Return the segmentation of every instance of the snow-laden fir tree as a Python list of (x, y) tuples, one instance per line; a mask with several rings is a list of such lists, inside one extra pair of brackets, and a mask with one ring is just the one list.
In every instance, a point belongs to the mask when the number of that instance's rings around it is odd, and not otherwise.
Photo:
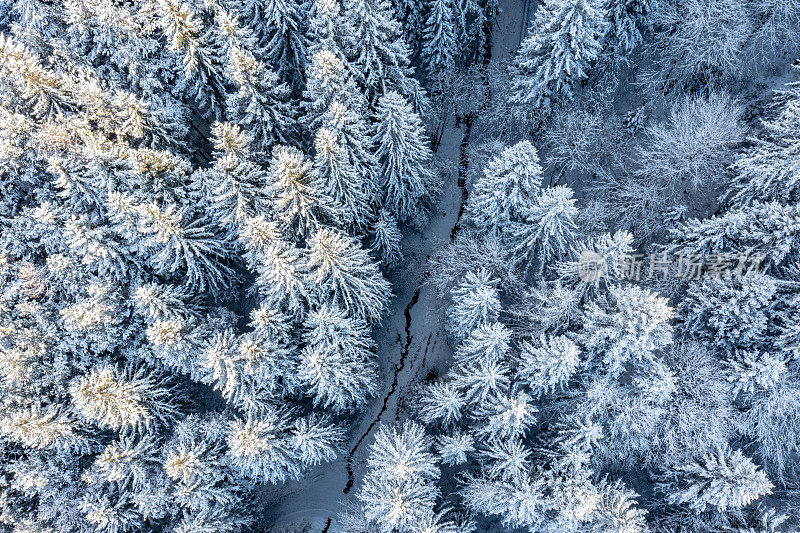
[(315, 298), (319, 301), (333, 301), (349, 315), (373, 323), (378, 322), (387, 308), (391, 290), (389, 283), (383, 277), (376, 264), (356, 240), (333, 229), (321, 228), (310, 237), (308, 244), (308, 254), (309, 284)]
[(164, 385), (162, 380), (142, 366), (138, 369), (128, 368), (121, 370), (111, 366), (99, 366), (73, 383), (69, 391), (76, 410), (84, 417), (100, 426), (114, 430), (129, 430), (141, 432), (147, 430), (151, 425), (169, 422), (175, 415), (176, 409), (170, 388)]
[(372, 206), (375, 200), (379, 173), (373, 138), (367, 119), (363, 113), (364, 107), (354, 102), (347, 104), (335, 100), (321, 117), (321, 126), (317, 133), (315, 144), (317, 155), (314, 162), (316, 177), (327, 196), (332, 199), (334, 206), (342, 211), (337, 216), (347, 227), (363, 229), (372, 216)]
[(271, 406), (260, 413), (258, 417), (232, 421), (226, 431), (227, 454), (233, 468), (246, 478), (268, 482), (275, 482), (298, 478), (304, 470), (318, 463), (322, 460), (328, 461), (335, 457), (337, 448), (340, 444), (343, 436), (340, 428), (331, 425), (325, 420), (313, 416), (291, 420), (289, 412), (285, 409)]
[(797, 155), (800, 145), (800, 131), (798, 127), (800, 111), (800, 83), (792, 82), (780, 91), (775, 103), (780, 105), (777, 116), (764, 120), (764, 133), (754, 140), (754, 146), (748, 148), (734, 164), (737, 174), (735, 198), (748, 203), (754, 199), (767, 200), (778, 200), (785, 198), (793, 202), (797, 200), (798, 188), (797, 171), (800, 160)]
[(349, 36), (348, 60), (352, 64), (354, 75), (365, 88), (368, 101), (374, 103), (377, 97), (390, 91), (396, 91), (411, 102), (418, 112), (425, 104), (425, 97), (419, 84), (412, 76), (408, 46), (402, 38), (400, 24), (396, 20), (389, 0), (343, 0), (344, 16), (353, 33)]
[(172, 0), (153, 0), (148, 7), (152, 10), (152, 24), (156, 25), (170, 44), (170, 48), (182, 59), (184, 78), (181, 83), (206, 112), (219, 118), (222, 112), (222, 106), (225, 93), (222, 73), (224, 58), (219, 37), (213, 27), (209, 28), (204, 23), (202, 15), (193, 4), (182, 3)]
[(420, 213), (422, 200), (432, 185), (433, 176), (430, 168), (432, 153), (427, 143), (420, 117), (400, 94), (392, 91), (380, 96), (375, 113), (377, 121), (375, 135), (376, 153), (381, 169), (380, 190), (384, 191), (384, 202), (398, 218), (404, 219)]
[(310, 42), (306, 31), (306, 20), (303, 14), (304, 4), (295, 0), (247, 0), (239, 10), (243, 23), (247, 24), (259, 40), (260, 45), (264, 51), (264, 59), (268, 60), (282, 81), (286, 82), (296, 89), (303, 85), (307, 51)]
[(367, 218), (371, 198), (368, 181), (369, 176), (365, 176), (361, 169), (353, 164), (353, 160), (348, 152), (350, 148), (342, 137), (342, 131), (338, 128), (332, 129), (324, 126), (317, 130), (314, 143), (315, 151), (313, 163), (313, 171), (317, 180), (325, 194), (331, 198), (334, 208), (341, 212), (343, 221), (347, 221), (347, 226), (355, 226), (363, 224)]
[(308, 394), (313, 395), (315, 402), (339, 411), (352, 409), (362, 404), (374, 391), (377, 375), (373, 358), (373, 343), (369, 335), (369, 329), (363, 320), (349, 317), (337, 307), (325, 306), (310, 313), (306, 319), (306, 330), (303, 337), (305, 346), (300, 356), (297, 379)]
[(381, 209), (378, 214), (377, 218), (372, 229), (374, 233), (373, 242), (371, 250), (380, 258), (384, 266), (391, 268), (400, 262), (402, 258), (401, 245), (402, 234), (399, 229), (397, 221), (390, 211), (385, 209)]
[(736, 510), (746, 506), (763, 495), (770, 494), (773, 486), (764, 473), (746, 456), (740, 451), (725, 447), (703, 457), (699, 460), (679, 469), (679, 479), (666, 485), (667, 498), (671, 503), (687, 505), (690, 509), (701, 512), (709, 508), (715, 508), (720, 511)]
[(511, 332), (506, 326), (499, 322), (481, 324), (471, 331), (456, 349), (455, 359), (458, 364), (466, 364), (484, 361), (495, 361), (504, 359), (509, 354), (510, 348)]
[(681, 309), (686, 321), (685, 327), (697, 337), (715, 345), (727, 353), (768, 344), (769, 330), (776, 317), (775, 309), (778, 304), (778, 280), (770, 276), (759, 274), (750, 274), (735, 280), (725, 280), (710, 278), (702, 279), (690, 285)]
[(448, 73), (455, 66), (456, 54), (458, 50), (457, 43), (457, 28), (454, 10), (455, 6), (453, 0), (434, 0), (430, 3), (428, 17), (426, 21), (423, 36), (424, 43), (422, 53), (425, 59), (429, 77), (441, 77)]
[(491, 160), (484, 170), (482, 175), (476, 182), (470, 194), (467, 210), (471, 221), (479, 228), (484, 231), (506, 232), (510, 229), (510, 222), (520, 220), (525, 210), (533, 206), (542, 184), (542, 171), (536, 149), (529, 141), (522, 141), (504, 149), (502, 153)]
[(571, 189), (563, 185), (542, 190), (534, 205), (522, 209), (521, 217), (522, 221), (511, 226), (509, 231), (515, 244), (515, 253), (527, 263), (527, 267), (541, 276), (546, 266), (568, 259), (574, 255), (577, 247), (576, 239), (577, 229), (575, 218), (578, 212)]
[(251, 150), (251, 138), (245, 134), (239, 126), (229, 123), (216, 122), (211, 128), (212, 138), (217, 151), (213, 168), (195, 173), (195, 178), (207, 197), (214, 220), (225, 229), (227, 239), (236, 240), (239, 229), (245, 225), (245, 220), (265, 211), (269, 205), (269, 198), (266, 192), (266, 173), (254, 164)]
[(350, 71), (351, 67), (348, 62), (345, 50), (349, 50), (352, 45), (353, 33), (352, 20), (343, 14), (342, 2), (338, 0), (315, 0), (310, 4), (309, 31), (310, 44), (308, 49), (309, 59), (314, 57), (321, 51), (325, 50), (340, 60), (343, 66)]
[(420, 425), (407, 421), (400, 430), (382, 425), (378, 430), (367, 461), (367, 471), (356, 496), (361, 503), (365, 520), (384, 532), (411, 532), (428, 515), (432, 513), (439, 492), (435, 484), (441, 474), (430, 451), (431, 442)]
[(258, 151), (267, 152), (274, 142), (286, 142), (291, 136), (295, 113), (289, 102), (290, 91), (286, 84), (279, 82), (279, 77), (248, 51), (240, 48), (233, 48), (229, 53), (228, 67), (231, 77), (238, 86), (238, 90), (229, 94), (226, 101), (226, 115), (230, 121), (239, 125), (255, 140), (255, 147)]
[(621, 53), (629, 54), (636, 47), (643, 42), (643, 34), (651, 27), (651, 0), (606, 0), (604, 7), (608, 12), (607, 33), (608, 44)]
[[(309, 297), (309, 289), (307, 285), (308, 273), (307, 259), (299, 248), (292, 243), (280, 238), (279, 232), (275, 231), (273, 225), (272, 229), (271, 242), (257, 253), (255, 270), (258, 274), (255, 284), (267, 307), (282, 310), (288, 314), (297, 317), (302, 316), (306, 309)], [(257, 225), (263, 227), (267, 223), (262, 220), (250, 221), (250, 227)]]
[(666, 298), (661, 297), (657, 294), (632, 285), (611, 288), (609, 301), (600, 303), (590, 302), (585, 311), (584, 326), (579, 338), (589, 355), (600, 358), (606, 372), (616, 375), (624, 371), (627, 364), (646, 364), (655, 357), (655, 351), (663, 348), (672, 343), (673, 329), (669, 321), (674, 317), (674, 310), (670, 307)]
[(497, 287), (499, 280), (493, 279), (485, 268), (474, 272), (468, 272), (452, 291), (452, 305), (448, 312), (448, 328), (456, 338), (462, 339), (479, 326), (488, 324), (497, 319), (501, 309), (501, 304)]
[(515, 56), (511, 65), (512, 83), (510, 99), (514, 103), (549, 112), (554, 104), (562, 100), (571, 98), (574, 85), (587, 77), (590, 66), (600, 53), (602, 37), (605, 33), (605, 14), (602, 6), (595, 0), (547, 0), (536, 13), (536, 18)]
[(311, 170), (311, 166), (302, 152), (295, 148), (284, 146), (275, 146), (269, 166), (268, 180), (274, 195), (273, 202), (276, 218), (284, 224), (291, 235), (308, 236), (320, 226), (320, 219), (328, 213), (330, 200), (322, 190), (323, 185), (318, 177)]
[(538, 395), (546, 395), (565, 389), (578, 370), (581, 360), (580, 348), (566, 336), (560, 336), (548, 338), (543, 335), (533, 344), (527, 342), (523, 343), (520, 355), (521, 362), (517, 372), (518, 377), (527, 383), (531, 390)]

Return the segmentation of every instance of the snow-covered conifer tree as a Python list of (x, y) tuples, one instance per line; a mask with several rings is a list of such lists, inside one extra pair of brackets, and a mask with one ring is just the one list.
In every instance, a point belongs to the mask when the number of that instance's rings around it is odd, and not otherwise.
[(605, 8), (608, 12), (608, 32), (606, 36), (610, 45), (620, 52), (628, 54), (643, 41), (643, 34), (651, 25), (650, 17), (651, 5), (651, 0), (606, 0)]
[(264, 211), (269, 205), (268, 198), (264, 191), (266, 184), (266, 177), (264, 171), (254, 165), (250, 151), (250, 139), (238, 125), (217, 122), (213, 125), (211, 130), (215, 147), (218, 151), (214, 166), (206, 172), (200, 171), (194, 175), (207, 197), (214, 220), (225, 228), (227, 240), (235, 240), (240, 227), (244, 225), (244, 220)]
[(437, 421), (444, 425), (448, 425), (459, 421), (462, 416), (462, 410), (465, 403), (465, 399), (458, 389), (450, 382), (432, 384), (426, 389), (421, 401), (420, 413), (423, 420), (429, 424)]
[(516, 104), (529, 106), (549, 112), (553, 104), (562, 99), (570, 99), (574, 85), (587, 77), (589, 68), (600, 52), (602, 38), (605, 33), (605, 15), (601, 5), (594, 0), (547, 0), (536, 13), (536, 18), (511, 65), (512, 81), (511, 101)]
[(301, 354), (297, 372), (300, 383), (314, 398), (317, 403), (339, 410), (351, 409), (363, 403), (374, 391), (377, 375), (372, 355), (373, 347), (366, 323), (362, 320), (348, 316), (338, 308), (325, 306), (317, 310), (312, 311), (306, 319), (306, 329), (303, 339), (305, 346)]
[(127, 430), (144, 431), (152, 424), (168, 422), (175, 415), (175, 408), (172, 402), (170, 387), (163, 387), (163, 381), (141, 366), (138, 370), (131, 368), (120, 370), (110, 366), (100, 366), (75, 381), (70, 388), (70, 394), (75, 407), (86, 419), (99, 425), (114, 430)]
[(380, 188), (385, 194), (384, 204), (400, 218), (407, 218), (421, 212), (421, 202), (431, 185), (433, 175), (429, 167), (433, 156), (424, 136), (424, 128), (419, 117), (400, 94), (391, 91), (380, 97), (375, 114), (378, 121), (375, 134), (376, 146), (376, 154), (381, 166)]
[(256, 416), (243, 420), (235, 420), (230, 423), (226, 433), (227, 453), (233, 467), (247, 478), (269, 482), (276, 482), (288, 479), (297, 479), (305, 469), (319, 462), (320, 458), (330, 459), (336, 455), (335, 451), (342, 440), (342, 430), (323, 419), (298, 418), (291, 422), (287, 410), (269, 406)]
[(390, 294), (390, 285), (382, 276), (375, 263), (357, 241), (333, 229), (322, 228), (310, 237), (308, 254), (309, 284), (315, 295), (321, 299), (331, 298), (349, 315), (373, 323), (378, 322), (387, 307)]
[(524, 342), (520, 356), (521, 362), (517, 371), (518, 377), (528, 383), (531, 390), (538, 395), (548, 394), (564, 389), (577, 371), (580, 364), (580, 351), (577, 345), (565, 336), (560, 336), (548, 338), (543, 335), (535, 344)]
[(200, 106), (216, 117), (221, 114), (225, 92), (222, 73), (224, 58), (217, 39), (211, 28), (205, 27), (201, 15), (192, 4), (180, 3), (174, 0), (153, 0), (151, 4), (153, 11), (153, 24), (157, 25), (170, 43), (170, 49), (182, 54), (181, 63), (183, 63), (186, 88), (194, 95)]
[(576, 249), (576, 237), (577, 229), (575, 218), (578, 212), (573, 197), (573, 191), (564, 185), (542, 190), (534, 205), (521, 209), (522, 221), (509, 227), (509, 231), (515, 244), (515, 253), (527, 261), (528, 268), (533, 268), (538, 275), (542, 275), (545, 267), (574, 256)]
[(451, 70), (455, 64), (455, 55), (457, 51), (457, 45), (456, 41), (457, 31), (453, 0), (433, 0), (430, 4), (430, 10), (423, 34), (424, 43), (422, 51), (427, 63), (428, 73), (431, 77), (441, 76)]
[(368, 522), (375, 524), (380, 531), (409, 531), (429, 513), (432, 513), (438, 491), (434, 483), (441, 473), (435, 463), (435, 456), (430, 452), (431, 442), (420, 425), (407, 421), (400, 430), (383, 426), (377, 432), (375, 442), (371, 445), (367, 465), (368, 469), (357, 494), (358, 499), (362, 503), (364, 516)]
[(259, 275), (256, 281), (256, 286), (265, 300), (265, 304), (270, 308), (281, 309), (294, 316), (302, 316), (306, 308), (309, 296), (309, 289), (307, 285), (308, 273), (308, 259), (298, 247), (276, 236), (273, 242), (268, 245), (258, 256), (256, 269)]
[(344, 0), (344, 14), (353, 32), (349, 37), (349, 43), (352, 48), (347, 51), (355, 75), (365, 88), (368, 101), (375, 102), (377, 97), (390, 91), (396, 91), (415, 104), (417, 108), (424, 99), (418, 83), (411, 75), (408, 47), (402, 38), (400, 25), (394, 17), (393, 10), (388, 0)]
[(378, 214), (377, 218), (372, 229), (374, 234), (372, 250), (376, 255), (380, 257), (384, 266), (391, 268), (401, 261), (402, 257), (401, 246), (402, 234), (399, 229), (396, 218), (387, 209), (381, 209)]
[(322, 192), (322, 184), (311, 170), (310, 164), (298, 149), (284, 146), (278, 146), (273, 149), (272, 159), (270, 163), (268, 178), (275, 195), (273, 201), (278, 219), (290, 228), (290, 232), (302, 236), (306, 236), (316, 230), (320, 223), (319, 219), (328, 212), (330, 199)]
[(640, 364), (646, 363), (654, 358), (654, 351), (661, 349), (672, 343), (673, 329), (669, 321), (674, 317), (674, 311), (669, 305), (667, 299), (649, 291), (632, 285), (611, 288), (610, 293), (612, 300), (604, 303), (590, 302), (587, 306), (583, 331), (580, 335), (580, 340), (589, 355), (600, 357), (606, 372), (616, 376), (623, 371), (628, 363)]
[(681, 310), (686, 320), (686, 327), (699, 338), (703, 339), (729, 353), (735, 350), (752, 349), (765, 342), (777, 301), (778, 281), (773, 277), (761, 274), (744, 275), (739, 280), (723, 280), (712, 278), (706, 278), (692, 284), (684, 301)]
[(451, 292), (453, 302), (448, 314), (449, 323), (448, 328), (458, 339), (462, 339), (480, 325), (484, 325), (496, 320), (501, 310), (501, 305), (498, 295), (497, 285), (499, 280), (493, 279), (485, 268), (475, 272), (468, 272)]
[(322, 48), (313, 54), (309, 61), (307, 77), (308, 78), (305, 95), (311, 108), (316, 110), (320, 114), (326, 110), (333, 101), (340, 97), (344, 87), (348, 87), (347, 82), (349, 78), (345, 62), (337, 54), (326, 48)]
[(248, 51), (240, 48), (234, 48), (229, 52), (228, 67), (231, 77), (238, 87), (237, 91), (229, 93), (226, 102), (226, 116), (232, 122), (239, 125), (254, 139), (256, 148), (262, 152), (267, 152), (274, 142), (285, 142), (289, 140), (294, 126), (294, 112), (289, 103), (290, 90), (286, 84), (279, 82), (279, 77)]
[(679, 480), (667, 486), (667, 498), (671, 503), (684, 504), (695, 511), (703, 511), (710, 507), (722, 511), (741, 509), (760, 497), (771, 493), (773, 486), (764, 473), (747, 457), (740, 451), (726, 447), (719, 449), (714, 453), (703, 456), (701, 460), (679, 468), (677, 473)]
[(322, 126), (317, 132), (315, 138), (315, 154), (313, 162), (313, 170), (324, 192), (331, 198), (334, 208), (340, 211), (343, 221), (347, 221), (348, 226), (356, 226), (365, 222), (369, 199), (369, 193), (365, 181), (365, 176), (354, 167), (347, 152), (348, 147), (341, 144), (339, 132)]
[(508, 328), (499, 322), (480, 324), (468, 334), (458, 347), (455, 354), (456, 363), (464, 365), (481, 361), (492, 361), (503, 360), (509, 355), (510, 347), (511, 333)]
[(361, 112), (362, 106), (350, 106), (335, 100), (321, 118), (321, 127), (317, 132), (315, 142), (316, 156), (314, 162), (314, 170), (324, 192), (333, 201), (334, 207), (341, 210), (339, 217), (345, 227), (364, 228), (372, 214), (371, 205), (376, 194), (378, 169), (373, 142), (366, 119)]
[[(777, 117), (766, 119), (763, 135), (758, 138), (752, 147), (748, 148), (733, 165), (737, 173), (735, 198), (748, 203), (753, 200), (769, 201), (787, 198), (794, 202), (798, 196), (797, 166), (799, 162), (797, 155), (800, 144), (800, 130), (798, 126), (800, 111), (800, 83), (794, 81), (778, 92), (777, 103), (781, 105)], [(798, 66), (795, 71), (800, 71)]]
[(303, 15), (304, 4), (296, 0), (249, 0), (241, 7), (242, 18), (254, 32), (264, 51), (265, 57), (283, 82), (287, 82), (295, 88), (300, 87), (304, 80), (305, 63), (309, 39), (306, 33), (306, 21)]
[(541, 187), (542, 172), (537, 151), (529, 141), (522, 141), (504, 149), (501, 154), (491, 160), (473, 187), (467, 208), (471, 220), (480, 230), (503, 232), (509, 230), (509, 222), (519, 220), (525, 209), (532, 207)]

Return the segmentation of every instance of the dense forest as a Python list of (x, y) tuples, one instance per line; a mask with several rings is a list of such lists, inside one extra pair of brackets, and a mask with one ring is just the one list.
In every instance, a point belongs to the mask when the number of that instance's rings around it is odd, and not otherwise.
[(249, 533), (707, 532), (772, 533), (800, 530), (800, 0), (0, 0), (0, 531), (12, 533)]

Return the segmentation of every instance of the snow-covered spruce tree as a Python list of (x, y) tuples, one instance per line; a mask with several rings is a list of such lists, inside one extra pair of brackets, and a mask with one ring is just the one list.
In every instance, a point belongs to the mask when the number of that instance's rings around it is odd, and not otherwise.
[(525, 210), (532, 207), (542, 184), (542, 171), (536, 149), (529, 141), (522, 141), (504, 149), (502, 153), (490, 161), (471, 191), (467, 211), (472, 222), (483, 231), (495, 231), (504, 232), (510, 230), (510, 222), (521, 220)]
[(467, 272), (457, 286), (451, 291), (452, 305), (448, 312), (448, 328), (457, 339), (462, 339), (478, 326), (488, 324), (498, 318), (501, 308), (497, 287), (499, 280), (492, 278), (487, 270), (481, 269), (476, 272)]
[(304, 4), (296, 0), (248, 0), (239, 8), (240, 18), (253, 32), (264, 51), (265, 58), (273, 67), (281, 80), (288, 83), (296, 89), (303, 85), (306, 57), (309, 40), (307, 33), (306, 20), (303, 14)]
[(432, 154), (425, 138), (421, 120), (400, 94), (392, 91), (381, 96), (376, 107), (375, 116), (377, 120), (375, 135), (376, 153), (381, 169), (380, 190), (384, 191), (384, 203), (391, 209), (397, 217), (403, 219), (416, 215), (420, 212), (421, 202), (432, 186), (433, 175), (429, 167), (432, 159)]
[(352, 20), (342, 14), (342, 3), (338, 0), (314, 0), (310, 7), (309, 26), (309, 33), (310, 41), (307, 62), (321, 51), (327, 51), (341, 61), (343, 66), (350, 70), (350, 66), (344, 51), (351, 46), (353, 36)]
[(333, 229), (323, 228), (312, 235), (308, 243), (308, 257), (309, 281), (314, 299), (321, 301), (333, 301), (351, 316), (374, 323), (379, 320), (386, 309), (390, 295), (390, 285), (383, 277), (375, 263), (357, 241)]
[[(331, 198), (335, 209), (339, 210), (343, 220), (348, 222), (348, 226), (366, 223), (371, 198), (367, 176), (353, 163), (358, 163), (358, 159), (351, 157), (351, 151), (340, 127), (342, 121), (331, 121), (333, 128), (323, 126), (317, 131), (314, 144), (315, 152), (313, 163), (313, 171), (315, 175), (315, 181), (319, 181), (321, 189)], [(343, 115), (347, 116), (347, 112), (342, 106)]]
[(651, 16), (651, 0), (606, 0), (605, 8), (608, 12), (608, 22), (606, 38), (608, 43), (614, 50), (624, 54), (629, 54), (636, 47), (643, 42), (643, 33), (649, 30), (652, 25)]
[(536, 18), (511, 65), (512, 81), (511, 102), (549, 112), (554, 104), (564, 99), (570, 99), (575, 84), (587, 77), (590, 65), (600, 54), (602, 37), (605, 33), (605, 16), (602, 6), (594, 0), (548, 0), (536, 13)]
[(607, 373), (614, 376), (620, 375), (631, 363), (645, 365), (651, 362), (657, 351), (672, 343), (673, 329), (669, 322), (674, 317), (674, 311), (669, 305), (667, 299), (632, 285), (615, 287), (610, 288), (610, 300), (598, 302), (589, 302), (585, 311), (583, 328), (579, 335), (580, 342), (584, 345), (590, 357), (597, 357)]
[[(786, 85), (782, 90), (778, 91), (775, 104), (779, 106), (777, 115), (764, 121), (764, 132), (744, 154), (733, 164), (737, 174), (735, 199), (748, 203), (759, 198), (761, 201), (789, 199), (792, 203), (798, 201), (797, 155), (800, 144), (800, 83), (796, 81)], [(795, 73), (800, 72), (800, 67), (795, 67)]]
[(581, 362), (581, 355), (579, 347), (566, 336), (560, 336), (548, 338), (543, 335), (535, 344), (524, 342), (520, 355), (520, 365), (517, 372), (520, 379), (524, 380), (534, 393), (541, 396), (565, 389), (572, 378), (576, 373)]
[(685, 327), (698, 338), (706, 340), (710, 344), (715, 345), (726, 353), (732, 353), (736, 350), (757, 348), (759, 346), (769, 346), (769, 330), (776, 314), (776, 307), (779, 303), (777, 280), (772, 277), (758, 273), (744, 276), (739, 280), (725, 280), (710, 278), (693, 283), (689, 288), (681, 309), (685, 317)]
[(323, 116), (337, 104), (346, 109), (352, 109), (360, 113), (365, 107), (365, 101), (359, 92), (345, 60), (332, 50), (328, 48), (321, 48), (310, 57), (307, 69), (307, 82), (304, 94), (306, 101), (305, 106), (308, 116), (303, 120), (314, 128), (321, 124)]
[(225, 89), (222, 81), (223, 57), (219, 35), (213, 26), (209, 27), (204, 24), (203, 17), (194, 5), (170, 0), (153, 0), (150, 5), (152, 20), (148, 23), (158, 27), (170, 44), (170, 49), (180, 56), (184, 69), (184, 83), (187, 91), (194, 96), (198, 104), (208, 113), (218, 118), (221, 116)]
[(306, 237), (315, 231), (320, 225), (321, 219), (327, 216), (330, 210), (330, 199), (322, 190), (323, 184), (318, 176), (311, 171), (310, 164), (303, 153), (295, 148), (284, 146), (274, 146), (269, 168), (268, 180), (275, 196), (273, 204), (275, 210), (274, 217), (285, 226), (285, 232), (292, 236)]
[(378, 167), (374, 142), (367, 119), (363, 113), (364, 107), (353, 100), (349, 105), (338, 101), (333, 101), (321, 118), (321, 126), (317, 131), (315, 141), (316, 156), (314, 162), (315, 177), (323, 191), (332, 200), (334, 209), (341, 210), (338, 216), (348, 228), (363, 229), (372, 217), (373, 206), (377, 197)]
[(740, 451), (727, 448), (719, 448), (716, 453), (705, 455), (698, 461), (680, 468), (680, 478), (674, 482), (666, 484), (667, 499), (672, 503), (687, 505), (690, 509), (701, 512), (712, 506), (721, 511), (741, 509), (760, 497), (771, 492), (773, 485), (751, 460)]
[[(362, 481), (357, 495), (366, 524), (384, 532), (412, 532), (435, 515), (434, 508), (439, 492), (435, 484), (441, 474), (431, 451), (431, 440), (425, 435), (423, 427), (413, 422), (408, 422), (399, 430), (382, 425), (378, 430), (367, 461), (367, 472)], [(446, 524), (438, 524), (437, 529)]]
[(558, 261), (568, 260), (574, 255), (577, 248), (576, 238), (577, 228), (574, 219), (578, 212), (573, 197), (573, 190), (564, 186), (557, 186), (552, 188), (544, 189), (535, 204), (522, 210), (522, 221), (512, 225), (509, 231), (515, 244), (515, 254), (524, 260), (528, 267), (541, 277), (547, 265), (553, 265)]
[(444, 76), (455, 66), (457, 47), (457, 28), (454, 11), (455, 3), (451, 0), (433, 0), (430, 4), (428, 17), (425, 22), (425, 28), (423, 34), (424, 44), (422, 50), (423, 56), (426, 60), (428, 75), (434, 78)]
[(419, 111), (426, 106), (426, 98), (420, 85), (412, 76), (408, 46), (402, 38), (400, 25), (396, 19), (389, 0), (343, 0), (343, 15), (347, 20), (348, 28), (352, 28), (352, 34), (348, 35), (349, 41), (348, 58), (357, 79), (364, 87), (368, 101), (374, 104), (379, 96), (390, 91), (395, 91), (402, 95), (414, 105), (415, 110)]
[(227, 456), (233, 469), (246, 478), (257, 481), (276, 482), (299, 478), (304, 470), (323, 461), (329, 461), (334, 458), (343, 437), (341, 430), (328, 422), (313, 415), (307, 417), (290, 419), (290, 413), (284, 408), (270, 407), (258, 414), (257, 418), (252, 416), (242, 420), (234, 420), (229, 424), (226, 433)]
[(392, 268), (402, 259), (402, 254), (400, 244), (402, 237), (396, 218), (387, 209), (381, 209), (373, 226), (374, 236), (372, 250), (380, 258), (385, 267)]
[(338, 410), (351, 409), (363, 403), (374, 391), (377, 375), (372, 355), (373, 345), (366, 323), (362, 320), (349, 317), (342, 311), (335, 307), (325, 306), (310, 313), (306, 320), (306, 330), (303, 337), (305, 346), (301, 354), (298, 371), (298, 380), (307, 392), (314, 395), (315, 402)]
[(290, 91), (286, 84), (278, 82), (278, 75), (266, 68), (264, 64), (248, 51), (240, 48), (232, 48), (228, 55), (228, 68), (231, 77), (238, 86), (238, 90), (229, 94), (226, 101), (226, 115), (230, 121), (243, 127), (256, 141), (255, 148), (265, 153), (274, 142), (285, 142), (292, 136), (294, 112), (289, 103)]
[(101, 427), (110, 429), (142, 432), (148, 429), (151, 424), (168, 423), (175, 413), (175, 408), (172, 404), (171, 392), (169, 388), (160, 386), (159, 379), (140, 370), (127, 369), (123, 371), (107, 366), (100, 366), (81, 378), (70, 386), (70, 394), (76, 411), (89, 420)]
[(216, 122), (211, 128), (212, 138), (216, 150), (214, 166), (207, 170), (197, 172), (195, 176), (199, 185), (209, 200), (213, 219), (226, 230), (226, 239), (236, 240), (240, 228), (244, 227), (245, 220), (265, 211), (269, 206), (269, 199), (266, 193), (266, 173), (253, 162), (254, 158), (251, 149), (251, 140), (236, 124)]

